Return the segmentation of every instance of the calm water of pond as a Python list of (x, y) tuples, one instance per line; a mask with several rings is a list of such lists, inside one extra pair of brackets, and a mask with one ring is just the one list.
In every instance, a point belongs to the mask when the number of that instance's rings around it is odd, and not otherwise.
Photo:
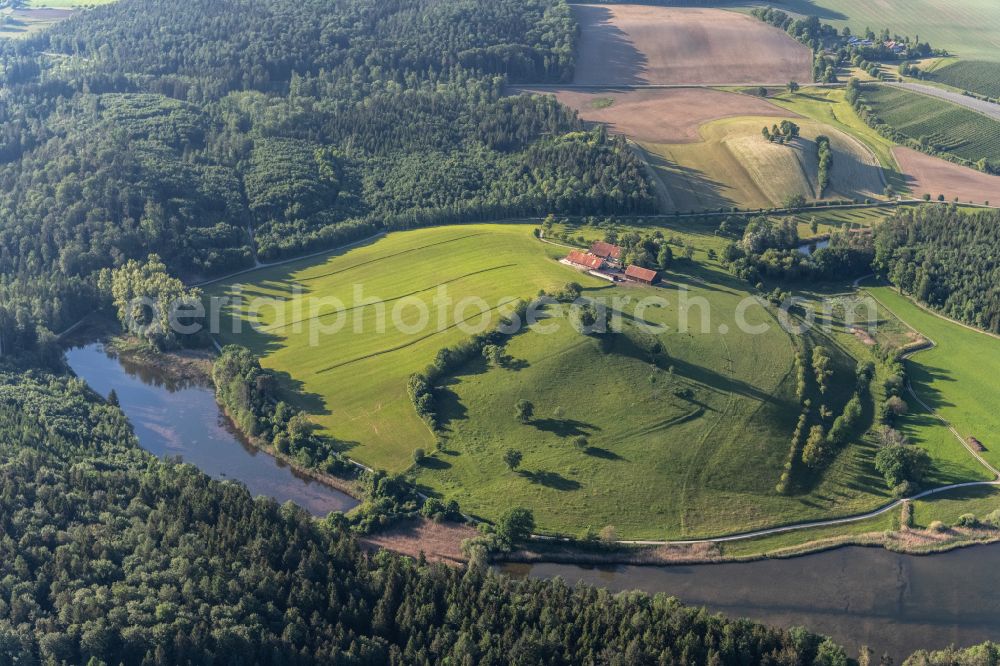
[(811, 255), (820, 249), (826, 248), (830, 246), (830, 240), (828, 239), (818, 241), (801, 245), (796, 249), (801, 253), (808, 256)]
[(69, 350), (65, 356), (73, 371), (101, 395), (107, 396), (112, 389), (116, 391), (121, 407), (132, 423), (141, 446), (158, 457), (180, 457), (214, 478), (240, 481), (255, 495), (270, 496), (282, 503), (291, 500), (316, 515), (324, 516), (331, 511), (345, 511), (357, 505), (355, 499), (333, 488), (296, 473), (288, 466), (266, 453), (255, 450), (240, 437), (219, 409), (211, 387), (172, 383), (156, 369), (125, 363), (106, 352), (100, 342)]
[(887, 651), (897, 662), (918, 649), (939, 649), (952, 645), (963, 647), (1000, 638), (1000, 545), (970, 547), (932, 556), (905, 556), (878, 548), (850, 547), (791, 559), (712, 565), (657, 567), (621, 566), (598, 568), (556, 564), (505, 564), (501, 570), (515, 577), (561, 577), (571, 584), (579, 581), (617, 591), (638, 589), (652, 593), (665, 592), (688, 604), (702, 605), (731, 617), (745, 617), (782, 627), (801, 626), (830, 636), (854, 653), (864, 643), (880, 654)]

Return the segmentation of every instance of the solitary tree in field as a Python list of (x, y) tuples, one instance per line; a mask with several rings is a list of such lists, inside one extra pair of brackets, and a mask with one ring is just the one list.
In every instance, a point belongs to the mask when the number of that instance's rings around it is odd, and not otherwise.
[(794, 81), (790, 81), (787, 85), (788, 92), (795, 93), (800, 89), (800, 85)]
[(509, 470), (514, 471), (520, 466), (524, 455), (516, 449), (510, 448), (505, 451), (503, 458), (505, 463), (509, 469)]
[(516, 403), (515, 408), (516, 416), (521, 423), (526, 423), (530, 422), (534, 414), (534, 407), (533, 403), (525, 399), (521, 399)]
[(535, 527), (535, 522), (533, 514), (530, 510), (523, 508), (512, 508), (500, 517), (496, 526), (496, 534), (511, 544), (523, 541), (530, 537), (532, 531)]
[(578, 449), (583, 450), (587, 449), (589, 446), (589, 442), (587, 437), (580, 435), (573, 438), (573, 443)]

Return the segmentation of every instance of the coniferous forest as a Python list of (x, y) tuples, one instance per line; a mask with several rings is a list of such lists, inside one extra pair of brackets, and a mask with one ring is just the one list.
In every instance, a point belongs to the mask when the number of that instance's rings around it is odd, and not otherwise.
[(160, 462), (139, 449), (121, 412), (93, 395), (82, 382), (34, 372), (0, 374), (0, 664), (149, 664), (425, 664), (522, 664), (811, 663), (844, 664), (842, 648), (802, 630), (769, 629), (747, 621), (729, 621), (661, 596), (655, 598), (639, 593), (618, 596), (590, 588), (571, 588), (559, 581), (517, 581), (492, 573), (483, 560), (474, 559), (466, 570), (414, 561), (385, 551), (368, 554), (338, 521), (317, 521), (297, 506), (251, 497), (243, 486), (213, 481), (190, 466)]
[(654, 199), (642, 167), (623, 142), (599, 130), (586, 131), (572, 112), (548, 97), (503, 97), (507, 82), (558, 82), (571, 78), (576, 27), (565, 4), (556, 0), (305, 0), (196, 0), (192, 3), (126, 1), (88, 11), (30, 39), (0, 44), (0, 275), (4, 307), (18, 318), (59, 330), (92, 307), (90, 278), (97, 270), (156, 252), (173, 272), (188, 277), (208, 276), (270, 260), (353, 241), (384, 229), (538, 214), (651, 211)]
[(1000, 248), (1000, 215), (995, 211), (983, 211), (970, 214), (959, 212), (955, 206), (932, 206), (900, 212), (876, 230), (874, 268), (903, 292), (948, 316), (963, 322), (995, 333), (1000, 331), (1000, 265), (996, 262)]

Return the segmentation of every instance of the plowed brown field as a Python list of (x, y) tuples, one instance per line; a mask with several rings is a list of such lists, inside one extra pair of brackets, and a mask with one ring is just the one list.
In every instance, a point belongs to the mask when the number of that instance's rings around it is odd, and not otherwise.
[(749, 16), (719, 9), (677, 8), (634, 5), (573, 5), (573, 11), (581, 26), (575, 85), (784, 83), (793, 80), (804, 82), (812, 80), (810, 50), (783, 32)]
[(949, 202), (957, 196), (961, 202), (983, 203), (989, 201), (994, 204), (1000, 203), (1000, 176), (991, 175), (904, 147), (893, 148), (893, 153), (913, 195), (919, 197), (929, 193), (934, 199), (942, 193)]
[[(709, 121), (738, 116), (798, 117), (765, 100), (746, 95), (699, 88), (657, 89), (586, 91), (576, 89), (548, 90), (543, 92), (555, 95), (560, 102), (578, 111), (584, 121), (605, 123), (610, 131), (627, 136), (641, 142), (664, 143), (684, 143), (701, 141), (697, 128)], [(521, 92), (533, 92), (529, 87)]]

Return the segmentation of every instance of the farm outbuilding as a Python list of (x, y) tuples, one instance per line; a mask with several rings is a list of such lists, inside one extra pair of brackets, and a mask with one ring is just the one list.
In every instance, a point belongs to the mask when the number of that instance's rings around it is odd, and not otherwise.
[(604, 259), (587, 252), (577, 251), (571, 251), (567, 256), (564, 261), (577, 267), (592, 270), (600, 270), (604, 265)]
[(983, 452), (986, 450), (984, 445), (975, 437), (969, 437), (968, 440), (969, 445), (977, 452)]
[(603, 259), (616, 261), (621, 259), (622, 248), (616, 245), (602, 241), (598, 241), (591, 244), (590, 253)]
[(658, 273), (653, 270), (644, 268), (634, 265), (629, 265), (625, 272), (626, 279), (651, 285), (657, 281), (658, 277)]

